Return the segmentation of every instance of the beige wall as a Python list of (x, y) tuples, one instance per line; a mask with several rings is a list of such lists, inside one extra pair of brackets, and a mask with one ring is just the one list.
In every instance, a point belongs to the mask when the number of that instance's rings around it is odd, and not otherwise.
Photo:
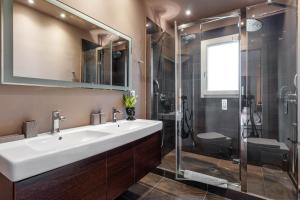
[[(102, 107), (110, 121), (111, 117), (111, 109), (113, 106), (122, 107), (122, 92), (115, 91), (80, 89), (66, 89), (38, 87), (12, 86), (6, 86), (0, 85), (0, 135), (7, 135), (21, 132), (22, 121), (32, 119), (37, 120), (39, 132), (49, 131), (50, 127), (51, 111), (58, 109), (62, 110), (62, 114), (66, 116), (67, 120), (62, 123), (62, 128), (74, 127), (89, 124), (89, 115), (91, 111)], [(145, 95), (145, 83), (146, 71), (143, 64), (138, 64), (138, 60), (145, 61), (145, 14), (143, 1), (139, 0), (90, 0), (86, 1), (78, 0), (63, 0), (61, 1), (88, 15), (120, 31), (133, 38), (133, 87), (137, 92), (139, 99), (137, 107), (137, 117), (141, 118), (145, 117), (146, 104)]]

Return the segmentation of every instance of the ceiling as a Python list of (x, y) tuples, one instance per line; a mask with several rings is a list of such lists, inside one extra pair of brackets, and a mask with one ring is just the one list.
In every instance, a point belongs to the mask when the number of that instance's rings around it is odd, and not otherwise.
[[(227, 12), (243, 7), (260, 3), (268, 1), (266, 0), (144, 0), (149, 7), (157, 14), (163, 19), (171, 23), (176, 20), (178, 24), (182, 24), (188, 22), (207, 17), (209, 17)], [(189, 17), (185, 15), (185, 10), (190, 9), (192, 13)]]

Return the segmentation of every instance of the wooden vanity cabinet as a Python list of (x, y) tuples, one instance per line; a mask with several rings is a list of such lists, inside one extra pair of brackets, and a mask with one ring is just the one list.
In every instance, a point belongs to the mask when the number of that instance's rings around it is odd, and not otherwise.
[(79, 200), (83, 199), (86, 200), (98, 200), (106, 199), (107, 176), (106, 167), (106, 154), (102, 154), (59, 168), (51, 171), (28, 179), (15, 183), (15, 199), (20, 200), (62, 200), (60, 199)]
[(111, 200), (116, 198), (125, 191), (132, 185), (160, 164), (161, 160), (161, 134), (158, 132), (149, 136), (109, 151), (53, 170), (18, 182), (11, 182), (0, 174), (0, 200), (87, 200)]
[(9, 200), (14, 199), (14, 183), (10, 181), (5, 177), (1, 174), (0, 175), (0, 200)]
[(125, 191), (132, 185), (134, 184), (134, 149), (132, 144), (127, 145), (108, 152), (107, 159), (108, 184), (107, 192), (108, 196), (108, 200), (111, 200), (116, 198), (122, 194)]

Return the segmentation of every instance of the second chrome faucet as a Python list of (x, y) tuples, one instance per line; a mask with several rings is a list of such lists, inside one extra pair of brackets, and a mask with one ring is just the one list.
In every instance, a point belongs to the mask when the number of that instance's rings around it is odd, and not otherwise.
[(123, 114), (121, 111), (116, 109), (117, 108), (112, 108), (112, 122), (117, 122), (118, 118), (117, 120), (117, 114)]

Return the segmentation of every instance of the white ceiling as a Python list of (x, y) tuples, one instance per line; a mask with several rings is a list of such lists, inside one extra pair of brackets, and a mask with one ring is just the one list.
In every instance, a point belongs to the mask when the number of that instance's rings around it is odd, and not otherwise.
[[(267, 1), (268, 0), (144, 0), (149, 7), (153, 10), (161, 17), (171, 23), (176, 20), (180, 24), (193, 21), (202, 18), (209, 17), (227, 12), (243, 7)], [(193, 13), (189, 16), (185, 15), (185, 9), (190, 9)]]

